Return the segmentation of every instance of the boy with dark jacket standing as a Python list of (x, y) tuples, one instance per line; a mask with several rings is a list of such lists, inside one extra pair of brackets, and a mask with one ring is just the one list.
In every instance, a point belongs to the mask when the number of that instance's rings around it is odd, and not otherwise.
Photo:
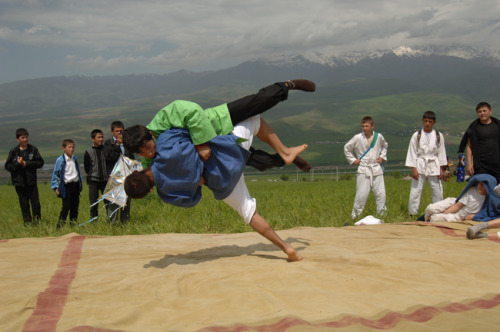
[(104, 136), (102, 130), (98, 129), (94, 129), (91, 133), (91, 138), (94, 145), (85, 151), (84, 158), (84, 167), (87, 178), (87, 183), (89, 188), (90, 214), (91, 219), (98, 217), (98, 204), (92, 205), (99, 200), (99, 190), (103, 195), (109, 176), (107, 172), (105, 156), (103, 149)]
[(75, 142), (69, 138), (62, 141), (63, 154), (57, 158), (55, 164), (51, 181), (51, 189), (54, 190), (57, 196), (62, 198), (62, 208), (59, 217), (57, 228), (62, 227), (66, 222), (67, 217), (69, 212), (71, 222), (73, 223), (77, 222), (80, 196), (82, 188), (82, 179), (76, 155), (74, 157)]
[[(122, 155), (133, 160), (134, 158), (134, 154), (129, 152), (123, 145), (122, 134), (124, 130), (124, 124), (120, 121), (113, 121), (111, 124), (111, 128), (112, 138), (105, 141), (104, 146), (104, 151), (106, 159), (107, 171), (108, 175), (110, 175), (116, 163), (120, 157)], [(120, 220), (124, 225), (130, 220), (130, 209), (131, 199), (128, 197), (125, 207), (119, 212), (119, 205), (109, 202), (107, 206), (108, 217), (111, 224), (115, 224), (118, 214), (120, 214)]]
[(25, 227), (26, 226), (34, 223), (38, 223), (41, 217), (41, 209), (37, 184), (37, 169), (43, 167), (44, 161), (38, 150), (35, 146), (28, 144), (29, 140), (29, 134), (26, 128), (20, 128), (16, 130), (16, 140), (20, 143), (10, 151), (6, 162), (5, 167), (11, 174), (12, 183), (15, 187), (18, 197)]

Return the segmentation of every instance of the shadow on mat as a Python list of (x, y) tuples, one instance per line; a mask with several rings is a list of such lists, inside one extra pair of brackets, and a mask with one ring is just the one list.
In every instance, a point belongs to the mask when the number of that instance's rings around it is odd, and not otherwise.
[[(242, 247), (235, 245), (227, 245), (203, 249), (184, 254), (170, 255), (166, 255), (161, 259), (152, 261), (144, 266), (144, 268), (165, 268), (172, 264), (183, 265), (202, 263), (222, 258), (242, 256), (246, 255), (259, 257), (269, 259), (286, 259), (286, 257), (280, 256), (256, 254), (254, 253), (258, 251), (281, 251), (272, 243), (266, 244), (260, 243)], [(299, 243), (304, 246), (295, 249), (298, 251), (304, 250), (309, 244), (308, 240), (296, 238), (289, 238), (284, 241), (290, 243)]]

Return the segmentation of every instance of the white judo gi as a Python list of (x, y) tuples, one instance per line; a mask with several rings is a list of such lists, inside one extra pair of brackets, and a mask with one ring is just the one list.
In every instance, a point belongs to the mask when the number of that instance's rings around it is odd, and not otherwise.
[(386, 199), (385, 186), (382, 166), (376, 162), (379, 156), (385, 161), (387, 160), (387, 152), (388, 144), (380, 133), (374, 146), (363, 156), (364, 153), (369, 149), (370, 145), (364, 133), (363, 132), (354, 136), (344, 147), (344, 153), (349, 164), (353, 164), (355, 160), (361, 158), (361, 162), (357, 170), (357, 175), (356, 192), (352, 215), (353, 219), (362, 213), (371, 189), (375, 196), (377, 212), (382, 215), (386, 212)]
[[(244, 175), (242, 174), (237, 184), (231, 194), (226, 198), (222, 200), (240, 214), (243, 218), (245, 223), (249, 224), (256, 211), (256, 200), (250, 196), (244, 179)], [(253, 141), (253, 137), (258, 134), (260, 127), (260, 115), (255, 115), (235, 125), (232, 133), (237, 136), (247, 140), (240, 144), (244, 149), (249, 150)]]
[(448, 165), (445, 147), (444, 136), (440, 132), (439, 144), (437, 138), (437, 131), (433, 129), (430, 133), (426, 133), (421, 129), (420, 139), (418, 142), (419, 131), (414, 133), (410, 141), (406, 159), (405, 166), (410, 167), (415, 167), (419, 175), (418, 181), (412, 178), (410, 194), (408, 207), (410, 215), (416, 215), (418, 212), (421, 196), (426, 180), (428, 181), (431, 191), (433, 203), (443, 200), (443, 189), (441, 181), (439, 178), (440, 172), (440, 166), (444, 166)]
[(458, 201), (464, 205), (457, 213), (441, 213), (456, 203), (456, 198), (452, 197), (428, 205), (425, 212), (425, 218), (426, 222), (430, 218), (430, 222), (448, 221), (446, 222), (461, 221), (468, 215), (475, 215), (480, 211), (486, 196), (479, 193), (477, 186), (470, 188)]

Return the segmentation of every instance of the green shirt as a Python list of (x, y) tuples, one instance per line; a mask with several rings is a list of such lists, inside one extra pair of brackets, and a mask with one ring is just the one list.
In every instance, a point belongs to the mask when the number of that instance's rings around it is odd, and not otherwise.
[[(166, 106), (158, 112), (150, 123), (146, 126), (152, 133), (155, 139), (162, 133), (171, 128), (185, 128), (189, 131), (193, 144), (197, 145), (205, 143), (218, 135), (226, 135), (232, 132), (233, 126), (228, 109), (226, 104), (203, 110), (200, 105), (189, 101), (177, 100)], [(152, 160), (143, 158), (142, 162), (144, 167), (150, 166)]]

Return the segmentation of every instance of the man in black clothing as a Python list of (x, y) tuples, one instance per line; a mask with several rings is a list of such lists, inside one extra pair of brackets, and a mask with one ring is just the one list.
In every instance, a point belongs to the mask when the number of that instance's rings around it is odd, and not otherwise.
[(458, 153), (462, 153), (467, 145), (467, 171), (470, 176), (477, 174), (489, 174), (496, 178), (500, 184), (500, 121), (492, 116), (492, 110), (490, 105), (486, 102), (482, 102), (477, 105), (476, 110), (478, 117), (475, 121), (470, 124), (461, 141)]

